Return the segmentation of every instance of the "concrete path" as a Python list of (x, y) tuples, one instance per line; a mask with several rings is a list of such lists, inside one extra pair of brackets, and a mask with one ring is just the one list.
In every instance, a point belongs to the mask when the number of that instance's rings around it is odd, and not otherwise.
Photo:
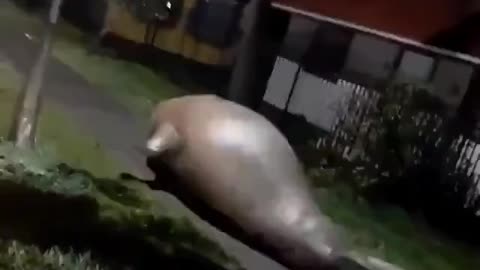
[[(97, 89), (68, 67), (55, 59), (51, 59), (43, 89), (44, 97), (48, 100), (58, 105), (72, 121), (89, 133), (96, 137), (97, 141), (107, 149), (116, 160), (125, 165), (125, 170), (140, 177), (151, 178), (151, 173), (145, 166), (144, 157), (139, 150), (143, 143), (148, 126), (144, 119), (137, 118), (112, 98)], [(207, 234), (211, 238), (217, 241), (228, 253), (236, 257), (244, 267), (250, 270), (279, 270), (284, 268), (221, 232), (213, 228), (201, 220), (171, 196), (159, 191), (156, 196), (172, 213), (189, 216), (197, 227)], [(3, 26), (0, 30), (0, 55), (9, 59), (20, 73), (26, 74), (34, 59), (38, 50), (38, 46), (28, 39), (23, 33), (13, 30), (5, 30)]]

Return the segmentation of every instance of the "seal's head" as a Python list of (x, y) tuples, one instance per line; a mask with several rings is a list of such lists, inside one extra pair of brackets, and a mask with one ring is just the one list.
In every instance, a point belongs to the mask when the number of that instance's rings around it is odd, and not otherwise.
[(163, 189), (174, 195), (195, 213), (213, 225), (284, 265), (293, 269), (336, 269), (345, 249), (339, 236), (337, 228), (318, 208), (308, 186), (308, 182), (293, 150), (287, 140), (276, 127), (260, 115), (248, 109), (217, 97), (216, 96), (189, 96), (171, 99), (158, 104), (152, 116), (152, 129), (144, 147), (152, 154), (147, 160), (148, 166), (155, 173), (157, 181), (164, 185)]
[(178, 146), (180, 142), (180, 137), (173, 124), (166, 122), (159, 125), (154, 126), (146, 144), (146, 149), (155, 155), (160, 154), (170, 149), (172, 149)]

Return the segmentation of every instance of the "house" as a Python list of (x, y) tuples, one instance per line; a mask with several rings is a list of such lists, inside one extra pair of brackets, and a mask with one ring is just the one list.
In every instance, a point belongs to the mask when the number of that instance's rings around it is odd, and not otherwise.
[[(288, 10), (293, 13), (317, 16), (326, 19), (333, 19), (350, 23), (416, 41), (422, 43), (431, 43), (439, 33), (447, 31), (477, 15), (480, 10), (480, 1), (476, 0), (424, 0), (420, 1), (408, 0), (392, 0), (388, 1), (380, 0), (365, 0), (360, 2), (351, 0), (343, 0), (331, 2), (326, 1), (304, 0), (273, 0), (273, 6), (281, 9)], [(430, 44), (443, 47), (439, 44)]]
[[(254, 20), (250, 17), (255, 13), (255, 1), (251, 0), (169, 0), (173, 3), (177, 3), (179, 11), (175, 23), (163, 24), (155, 30), (155, 34), (146, 42), (145, 37), (150, 24), (139, 20), (123, 6), (119, 6), (117, 0), (105, 0), (110, 3), (106, 18), (105, 29), (114, 36), (120, 37), (122, 40), (117, 39), (110, 43), (107, 38), (104, 44), (110, 47), (123, 47), (118, 45), (126, 41), (136, 46), (127, 45), (127, 50), (135, 55), (142, 54), (154, 68), (166, 71), (175, 83), (186, 84), (188, 89), (207, 91), (226, 96), (232, 74), (243, 38)], [(261, 67), (258, 72), (262, 79), (269, 73), (268, 66), (272, 55), (276, 53), (275, 45), (283, 34), (288, 22), (288, 13), (275, 9), (269, 9), (263, 13), (262, 39), (264, 44), (257, 58)], [(259, 88), (266, 88), (260, 84)], [(170, 4), (168, 0), (162, 1)], [(135, 58), (126, 56), (130, 59)]]
[[(266, 28), (261, 34), (271, 36), (263, 41), (265, 49), (257, 56), (265, 59), (261, 65), (261, 78), (254, 91), (261, 95), (271, 71), (271, 57), (263, 57), (267, 54), (274, 55), (301, 65), (299, 85), (305, 84), (304, 74), (311, 75), (307, 85), (313, 84), (314, 79), (322, 79), (332, 83), (341, 80), (369, 88), (382, 88), (382, 84), (393, 81), (411, 81), (434, 85), (435, 94), (441, 97), (454, 108), (459, 107), (461, 103), (476, 100), (477, 92), (467, 91), (472, 85), (478, 59), (472, 56), (480, 49), (480, 37), (478, 33), (480, 0), (426, 0), (422, 1), (404, 0), (365, 0), (360, 3), (353, 0), (326, 1), (304, 0), (273, 0), (271, 10), (278, 11), (275, 16), (269, 16)], [(194, 76), (207, 89), (226, 89), (237, 52), (239, 39), (249, 19), (241, 15), (239, 10), (244, 7), (248, 9), (248, 1), (234, 0), (206, 1), (202, 0), (142, 1), (155, 3), (176, 4), (178, 11), (173, 22), (158, 24), (152, 35), (148, 35), (151, 26), (149, 21), (139, 20), (126, 5), (119, 5), (117, 0), (88, 0), (80, 2), (66, 1), (65, 14), (70, 4), (71, 14), (87, 14), (79, 17), (90, 19), (95, 25), (103, 23), (103, 31), (109, 32), (121, 39), (105, 39), (108, 46), (126, 48), (127, 58), (139, 58), (173, 74), (181, 74), (176, 80), (182, 82)], [(212, 17), (211, 10), (201, 6), (205, 2), (217, 2), (221, 5), (230, 6), (233, 13), (221, 12)], [(202, 24), (193, 22), (191, 17), (194, 11), (204, 16), (205, 27), (192, 32), (189, 27)], [(295, 77), (295, 73), (282, 76), (276, 91), (289, 92), (291, 84), (281, 81)], [(219, 46), (213, 42), (223, 32), (238, 36), (231, 41)], [(229, 19), (235, 27), (229, 28), (217, 21)], [(99, 3), (105, 3), (108, 9), (98, 8)], [(280, 91), (280, 86), (288, 89)], [(282, 51), (277, 51), (279, 45)]]
[[(179, 55), (203, 64), (219, 66), (229, 66), (233, 61), (233, 53), (235, 49), (235, 43), (222, 46), (218, 46), (209, 40), (204, 40), (196, 38), (189, 27), (193, 11), (204, 1), (198, 0), (184, 0), (182, 1), (174, 1), (179, 3), (181, 9), (178, 13), (175, 23), (165, 24), (159, 25), (155, 33), (148, 42), (155, 47), (171, 54)], [(139, 20), (125, 5), (121, 5), (116, 1), (109, 0), (109, 9), (107, 13), (106, 24), (108, 31), (130, 41), (141, 44), (146, 42), (146, 34), (149, 22)], [(230, 22), (236, 23), (226, 18), (222, 24), (215, 26), (221, 29)], [(225, 7), (235, 5), (235, 0), (226, 2)], [(202, 24), (202, 17), (198, 23)], [(210, 32), (216, 32), (213, 28)], [(236, 15), (232, 13), (227, 15)]]
[[(275, 0), (272, 5), (291, 14), (290, 25), (279, 56), (272, 73), (264, 101), (282, 112), (272, 116), (272, 110), (263, 108), (271, 118), (276, 119), (286, 115), (283, 111), (303, 115), (309, 123), (327, 132), (334, 124), (337, 118), (336, 105), (359, 89), (367, 88), (377, 90), (391, 82), (412, 82), (432, 87), (432, 94), (440, 98), (454, 111), (463, 112), (470, 117), (475, 107), (471, 101), (480, 98), (477, 88), (479, 59), (474, 56), (480, 46), (480, 30), (471, 27), (477, 20), (480, 9), (480, 1), (432, 0), (419, 1), (403, 0), (383, 1), (379, 0), (355, 1), (344, 0), (332, 2), (308, 0)], [(449, 42), (451, 36), (457, 36), (456, 42)], [(450, 46), (463, 52), (448, 50)], [(434, 46), (444, 44), (445, 48)]]

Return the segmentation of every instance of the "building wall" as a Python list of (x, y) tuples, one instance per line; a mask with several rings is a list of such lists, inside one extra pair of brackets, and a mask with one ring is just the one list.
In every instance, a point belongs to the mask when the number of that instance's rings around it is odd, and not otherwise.
[(434, 67), (434, 58), (420, 54), (420, 53), (410, 51), (406, 51), (403, 56), (398, 67), (398, 69), (395, 75), (395, 80), (401, 82), (417, 81), (421, 82), (425, 82), (429, 80), (433, 71)]
[(370, 77), (375, 80), (388, 80), (394, 70), (397, 57), (400, 51), (400, 45), (389, 41), (380, 39), (369, 35), (355, 34), (350, 46), (343, 71), (347, 73), (351, 72), (364, 75)]
[(292, 16), (290, 22), (288, 31), (283, 43), (282, 54), (285, 57), (292, 60), (299, 61), (308, 48), (312, 40), (313, 36), (315, 32), (318, 27), (318, 23), (311, 19), (301, 16)]
[(440, 31), (449, 28), (457, 23), (464, 17), (480, 7), (480, 1), (476, 0), (364, 0), (342, 0), (330, 1), (308, 0), (274, 0), (274, 2), (291, 6), (300, 9), (343, 20), (355, 23), (375, 29), (391, 33), (423, 42), (427, 40)]
[[(417, 83), (430, 89), (432, 94), (440, 98), (453, 109), (458, 108), (470, 86), (471, 80), (474, 70), (472, 65), (455, 59), (433, 54), (422, 49), (410, 47), (363, 33), (351, 31), (352, 39), (343, 39), (349, 43), (345, 52), (344, 64), (338, 71), (338, 78), (351, 82), (351, 85), (339, 85), (335, 79), (329, 81), (325, 74), (312, 73), (305, 69), (304, 61), (313, 57), (304, 57), (307, 51), (312, 55), (316, 54), (323, 55), (320, 51), (322, 46), (318, 47), (312, 46), (312, 40), (324, 27), (325, 22), (318, 22), (295, 14), (291, 19), (289, 28), (280, 57), (277, 61), (268, 85), (265, 101), (281, 110), (284, 110), (300, 63), (302, 68), (290, 99), (289, 113), (304, 115), (306, 120), (317, 127), (328, 131), (335, 119), (335, 104), (342, 101), (344, 95), (352, 93), (356, 85), (372, 86), (362, 80), (365, 76), (373, 81), (391, 81)], [(321, 57), (314, 57), (320, 66), (327, 64), (331, 61), (322, 61)], [(339, 25), (339, 35), (344, 35), (345, 31)], [(336, 34), (329, 29), (330, 35)], [(351, 73), (362, 76), (351, 76)]]

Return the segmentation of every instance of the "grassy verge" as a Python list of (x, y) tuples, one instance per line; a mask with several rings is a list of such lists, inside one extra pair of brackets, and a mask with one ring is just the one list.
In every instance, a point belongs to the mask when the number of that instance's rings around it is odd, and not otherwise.
[(142, 116), (148, 116), (155, 103), (161, 100), (177, 96), (185, 92), (170, 82), (165, 77), (150, 70), (138, 64), (102, 56), (88, 54), (85, 47), (80, 43), (73, 42), (66, 39), (58, 39), (55, 46), (54, 52), (54, 56), (74, 70), (92, 84), (104, 90), (113, 97), (126, 106), (132, 111)]
[[(138, 64), (108, 57), (91, 54), (87, 53), (87, 38), (78, 30), (66, 23), (60, 23), (57, 28), (57, 33), (52, 53), (54, 57), (74, 70), (93, 85), (109, 94), (134, 112), (146, 117), (149, 114), (152, 107), (156, 102), (163, 99), (173, 97), (185, 93), (185, 91), (170, 82), (166, 77)], [(5, 1), (7, 3), (1, 3), (0, 16), (0, 21), (5, 25), (15, 25), (18, 31), (25, 31), (39, 39), (42, 33), (40, 21), (36, 18), (19, 9), (12, 4)]]
[(347, 237), (354, 250), (358, 252), (379, 258), (407, 270), (457, 270), (480, 269), (480, 259), (477, 255), (478, 251), (463, 245), (435, 232), (427, 225), (414, 219), (401, 209), (391, 205), (373, 205), (359, 197), (355, 196), (351, 188), (345, 184), (331, 184), (335, 173), (333, 169), (317, 172), (316, 183), (330, 183), (317, 190), (319, 207), (338, 224), (342, 225), (346, 229)]
[(71, 252), (68, 253), (64, 252), (57, 247), (52, 248), (44, 251), (33, 245), (28, 245), (15, 241), (0, 241), (0, 268), (6, 270), (36, 270), (40, 269), (61, 270), (102, 270), (107, 269), (91, 259), (90, 254), (75, 254)]
[[(86, 169), (100, 176), (112, 176), (117, 175), (120, 171), (116, 163), (111, 160), (103, 148), (98, 144), (94, 138), (87, 135), (80, 130), (63, 115), (62, 112), (56, 109), (53, 104), (46, 102), (41, 113), (38, 134), (39, 145), (44, 146), (44, 151), (48, 151), (48, 155), (57, 155), (59, 159), (75, 167)], [(10, 127), (16, 96), (19, 92), (20, 87), (23, 80), (8, 63), (4, 62), (0, 64), (0, 137), (5, 137)]]
[[(153, 198), (150, 189), (142, 184), (132, 180), (117, 180), (96, 178), (86, 171), (74, 169), (66, 165), (54, 165), (57, 161), (45, 162), (44, 156), (37, 152), (20, 151), (9, 144), (0, 144), (0, 227), (0, 239), (19, 241), (24, 244), (16, 247), (11, 243), (0, 242), (0, 265), (9, 265), (5, 269), (23, 270), (28, 269), (98, 269), (87, 267), (98, 263), (105, 266), (99, 269), (174, 269), (237, 270), (241, 269), (237, 262), (223, 251), (219, 246), (202, 235), (184, 218), (174, 218), (166, 214)], [(11, 265), (12, 261), (20, 265)], [(81, 254), (91, 254), (91, 257)]]

